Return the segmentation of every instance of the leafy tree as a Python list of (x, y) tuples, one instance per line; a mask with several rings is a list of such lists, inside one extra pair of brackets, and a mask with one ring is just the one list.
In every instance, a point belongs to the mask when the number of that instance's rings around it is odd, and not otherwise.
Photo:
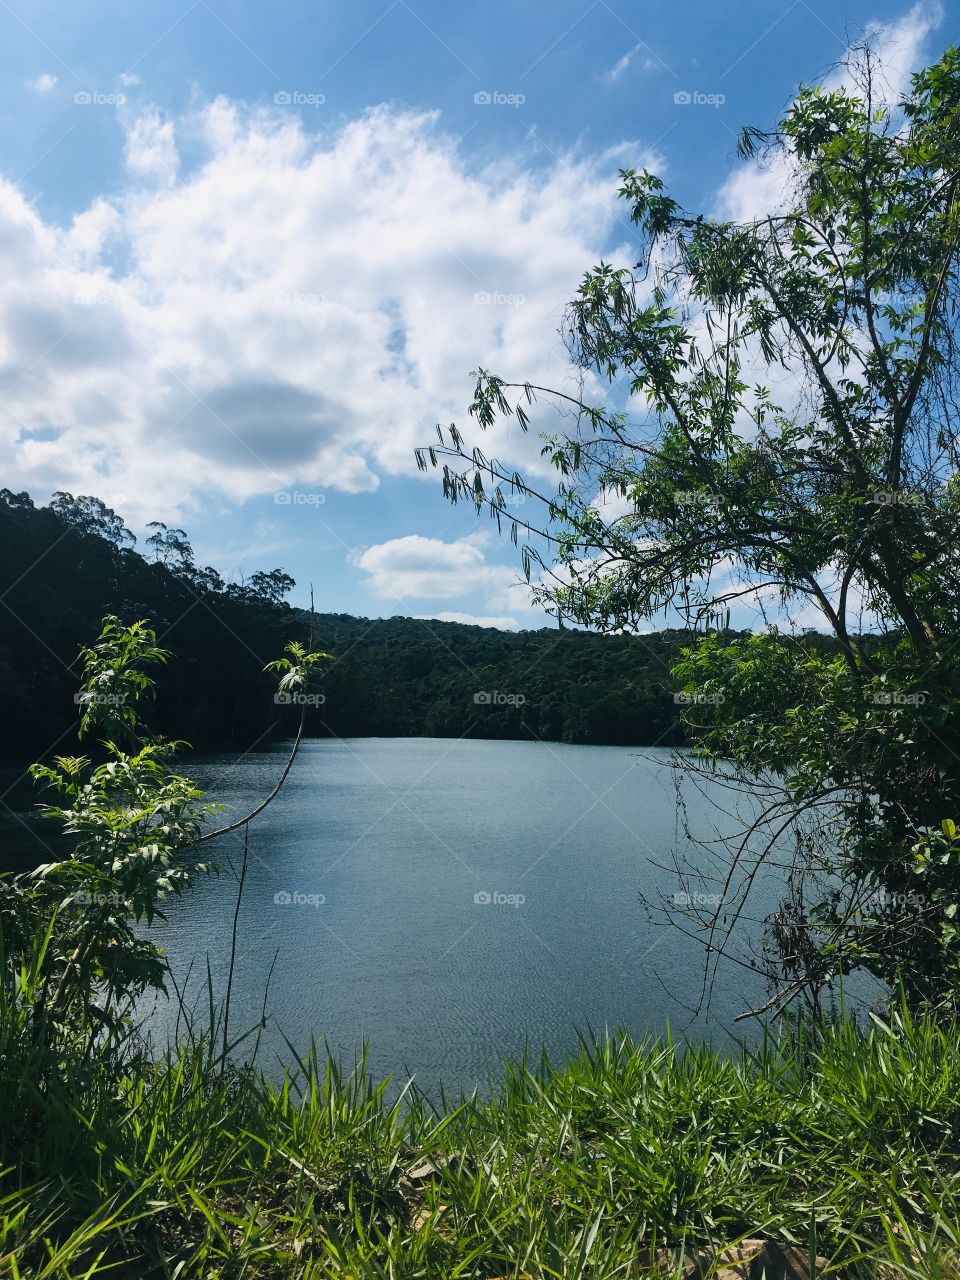
[(117, 615), (124, 624), (150, 616), (165, 646), (178, 654), (180, 663), (160, 667), (155, 674), (161, 691), (156, 724), (161, 731), (186, 735), (200, 749), (244, 748), (284, 727), (270, 704), (271, 683), (263, 669), (268, 659), (306, 627), (301, 617), (259, 598), (228, 594), (219, 573), (174, 553), (156, 560), (154, 547), (141, 548), (147, 555), (113, 540), (106, 523), (88, 522), (83, 527), (63, 514), (63, 502), (36, 508), (27, 496), (3, 493), (0, 500), (0, 669), (8, 677), (0, 682), (0, 752), (25, 763), (72, 730), (70, 713), (78, 688), (75, 655), (106, 613)]
[(275, 569), (268, 572), (260, 571), (253, 573), (245, 586), (248, 594), (254, 598), (275, 605), (282, 605), (286, 597), (296, 584), (294, 579), (280, 569)]
[(83, 495), (76, 497), (65, 491), (57, 491), (53, 495), (50, 505), (51, 510), (82, 533), (95, 535), (119, 546), (135, 544), (137, 538), (123, 523), (122, 518), (101, 500), (93, 496)]
[[(163, 986), (163, 965), (155, 944), (142, 937), (136, 926), (153, 919), (165, 894), (180, 893), (207, 865), (183, 855), (199, 841), (204, 816), (213, 811), (193, 784), (168, 768), (180, 744), (145, 734), (138, 715), (138, 704), (155, 690), (149, 668), (166, 661), (168, 655), (156, 645), (156, 634), (139, 622), (128, 628), (107, 617), (97, 643), (83, 652), (84, 675), (81, 691), (81, 738), (96, 729), (108, 734), (105, 760), (96, 764), (87, 756), (58, 756), (52, 765), (33, 765), (32, 777), (57, 793), (58, 803), (43, 806), (46, 817), (59, 821), (73, 849), (71, 857), (4, 880), (0, 888), (0, 934), (8, 957), (30, 948), (38, 932), (45, 936), (32, 1016), (34, 1037), (52, 1043), (80, 1035), (93, 1043), (102, 1032), (118, 1033), (133, 1001), (147, 988)], [(112, 740), (122, 735), (126, 750)]]
[[(218, 830), (204, 830), (204, 820), (220, 807), (206, 802), (200, 789), (170, 767), (183, 742), (168, 741), (150, 732), (140, 718), (140, 704), (156, 692), (151, 671), (168, 660), (153, 631), (139, 620), (128, 627), (107, 616), (97, 642), (83, 651), (80, 738), (96, 731), (106, 734), (99, 761), (87, 756), (56, 756), (53, 763), (32, 765), (31, 776), (54, 793), (55, 803), (42, 805), (44, 816), (60, 823), (70, 855), (22, 874), (0, 875), (0, 953), (5, 992), (14, 991), (13, 1007), (4, 1007), (5, 1032), (14, 1029), (29, 1052), (37, 1080), (5, 1080), (5, 1101), (29, 1126), (38, 1096), (64, 1069), (75, 1073), (96, 1049), (117, 1055), (127, 1035), (125, 1028), (138, 998), (149, 989), (164, 989), (166, 969), (161, 950), (141, 929), (161, 915), (165, 897), (181, 894), (196, 877), (213, 869), (199, 857), (199, 846), (255, 819), (279, 792), (293, 764), (302, 737), (304, 715), (291, 753), (274, 789), (251, 813)], [(318, 664), (331, 658), (295, 641), (271, 668), (281, 674), (281, 690), (308, 690)], [(228, 1052), (229, 987), (223, 1021), (223, 1058)]]
[(193, 552), (184, 530), (177, 528), (168, 528), (163, 522), (153, 521), (146, 526), (154, 532), (146, 539), (147, 545), (153, 548), (155, 559), (175, 570), (183, 570), (191, 568), (193, 564)]
[[(954, 49), (913, 78), (903, 102), (887, 103), (875, 56), (864, 48), (850, 62), (843, 88), (802, 88), (775, 131), (745, 130), (739, 147), (782, 177), (783, 207), (744, 223), (686, 213), (651, 172), (622, 171), (621, 193), (644, 245), (635, 269), (603, 263), (586, 276), (568, 312), (568, 343), (584, 372), (609, 380), (644, 407), (638, 418), (479, 370), (471, 412), (481, 429), (512, 413), (525, 430), (539, 396), (576, 410), (576, 426), (543, 439), (560, 484), (545, 494), (467, 443), (455, 426), (418, 454), (421, 467), (442, 466), (446, 496), (488, 510), (514, 533), (531, 527), (507, 507), (505, 489), (543, 498), (548, 516), (524, 548), (527, 570), (543, 569), (537, 595), (557, 616), (610, 631), (672, 609), (706, 636), (691, 646), (676, 673), (701, 762), (762, 795), (764, 824), (751, 823), (721, 880), (720, 906), (691, 922), (706, 933), (713, 958), (723, 955), (758, 869), (794, 841), (789, 893), (769, 924), (777, 1007), (799, 991), (815, 993), (836, 972), (861, 966), (888, 980), (901, 975), (913, 999), (956, 1005), (955, 919), (960, 899), (960, 849), (953, 824), (960, 810), (958, 630), (960, 603), (957, 310), (960, 221), (960, 52)], [(710, 634), (740, 599), (771, 601), (784, 614), (816, 608), (838, 644), (834, 654), (776, 633), (735, 639)], [(615, 496), (624, 514), (607, 519), (597, 493)]]
[(28, 493), (24, 491), (17, 493), (3, 487), (0, 491), (0, 503), (13, 510), (34, 510), (34, 504)]
[[(282, 599), (290, 579), (280, 571), (263, 575), (277, 586), (257, 595), (241, 584), (226, 586), (217, 571), (193, 565), (173, 567), (66, 523), (48, 507), (34, 507), (27, 494), (14, 504), (0, 497), (0, 754), (25, 763), (73, 730), (70, 713), (79, 709), (74, 657), (107, 612), (126, 624), (146, 616), (178, 660), (153, 669), (159, 691), (153, 720), (158, 731), (185, 736), (201, 750), (248, 749), (268, 738), (295, 732), (297, 706), (272, 703), (266, 660), (307, 629), (310, 619)], [(324, 699), (306, 704), (310, 735), (440, 736), (671, 745), (682, 740), (668, 672), (684, 641), (683, 633), (604, 636), (568, 629), (513, 632), (412, 618), (368, 619), (342, 614), (317, 614), (317, 643), (344, 655), (323, 674)], [(521, 693), (525, 698), (520, 715), (507, 716), (474, 700), (481, 690)]]

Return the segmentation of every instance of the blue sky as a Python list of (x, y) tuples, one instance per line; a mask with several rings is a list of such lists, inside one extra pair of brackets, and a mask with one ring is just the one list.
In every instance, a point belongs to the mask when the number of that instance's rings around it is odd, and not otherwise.
[[(437, 478), (417, 475), (412, 449), (432, 438), (435, 421), (466, 423), (473, 366), (564, 387), (572, 377), (556, 329), (581, 274), (601, 257), (631, 261), (633, 232), (615, 198), (617, 168), (652, 166), (687, 207), (759, 213), (770, 183), (734, 157), (741, 124), (772, 125), (799, 82), (820, 79), (866, 31), (876, 31), (894, 78), (935, 57), (955, 35), (959, 5), (771, 0), (755, 3), (491, 0), (475, 5), (426, 0), (356, 0), (350, 4), (176, 0), (151, 4), (0, 0), (0, 41), (7, 71), (0, 85), (0, 430), (6, 462), (2, 483), (45, 502), (55, 488), (103, 496), (139, 534), (151, 518), (186, 527), (201, 560), (234, 577), (279, 564), (297, 578), (300, 603), (311, 581), (321, 610), (478, 619), (513, 627), (543, 624), (520, 583), (517, 553), (487, 522), (443, 501)], [(485, 446), (537, 475), (538, 443), (506, 428)]]

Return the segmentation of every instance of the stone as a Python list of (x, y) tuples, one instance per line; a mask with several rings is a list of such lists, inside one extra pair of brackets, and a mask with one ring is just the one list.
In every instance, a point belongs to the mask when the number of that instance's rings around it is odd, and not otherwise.
[(828, 1260), (820, 1255), (814, 1259), (814, 1269), (811, 1274), (809, 1254), (804, 1248), (775, 1241), (754, 1238), (744, 1240), (716, 1251), (710, 1250), (686, 1250), (682, 1258), (668, 1251), (661, 1251), (657, 1260), (659, 1269), (664, 1276), (679, 1274), (683, 1280), (814, 1280), (828, 1265)]
[(427, 1157), (410, 1167), (406, 1173), (407, 1179), (413, 1183), (428, 1181), (437, 1176), (449, 1163), (445, 1157)]

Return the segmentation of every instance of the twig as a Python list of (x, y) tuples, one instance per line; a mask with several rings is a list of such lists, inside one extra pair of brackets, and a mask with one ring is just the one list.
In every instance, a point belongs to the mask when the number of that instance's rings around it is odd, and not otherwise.
[[(238, 829), (248, 823), (262, 812), (276, 798), (283, 786), (297, 756), (303, 735), (306, 713), (306, 703), (302, 705), (300, 721), (292, 750), (278, 781), (271, 793), (246, 816), (217, 830), (204, 834), (199, 838), (198, 843), (203, 843)], [(311, 586), (311, 621), (308, 648), (308, 653), (312, 653), (314, 633), (314, 606), (313, 591)]]
[(277, 947), (268, 971), (261, 1011), (261, 1015), (251, 1061), (251, 1066), (255, 1065), (259, 1049), (262, 1030), (266, 1027), (267, 1016), (266, 1012), (270, 986), (279, 954), (279, 947)]
[(223, 1021), (223, 1029), (221, 1063), (221, 1071), (225, 1068), (228, 1048), (228, 1029), (237, 946), (238, 923), (242, 902), (243, 892), (249, 864), (249, 826), (244, 827), (243, 858), (232, 924), (230, 955)]

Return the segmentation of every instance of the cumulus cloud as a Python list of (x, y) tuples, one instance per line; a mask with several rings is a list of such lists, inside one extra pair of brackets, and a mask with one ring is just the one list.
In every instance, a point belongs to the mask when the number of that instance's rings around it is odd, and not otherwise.
[[(896, 102), (909, 87), (909, 77), (924, 61), (928, 37), (942, 24), (944, 14), (943, 5), (937, 0), (920, 0), (901, 18), (890, 23), (873, 22), (868, 25), (866, 38), (875, 44), (883, 69), (886, 93), (890, 101)], [(842, 83), (845, 78), (841, 71), (835, 79), (835, 83)]]
[(172, 121), (163, 122), (157, 111), (148, 111), (135, 119), (127, 132), (125, 155), (127, 169), (132, 174), (150, 181), (170, 182), (175, 175), (179, 163)]
[(41, 94), (50, 92), (58, 83), (58, 76), (47, 73), (45, 73), (32, 80), (25, 81), (27, 87)]
[[(925, 57), (927, 39), (943, 20), (942, 4), (921, 0), (896, 21), (884, 24), (877, 22), (870, 23), (864, 33), (864, 39), (875, 51), (882, 74), (881, 91), (888, 102), (895, 105), (909, 86), (909, 75), (921, 66)], [(766, 163), (751, 161), (736, 168), (719, 192), (718, 211), (721, 217), (744, 221), (762, 217), (781, 208), (793, 184), (793, 175), (783, 157), (778, 156)], [(828, 91), (843, 87), (854, 90), (849, 71), (842, 65), (823, 82)]]
[[(616, 156), (560, 159), (534, 172), (521, 155), (476, 172), (434, 115), (378, 108), (333, 130), (312, 132), (291, 111), (251, 110), (220, 98), (194, 114), (173, 120), (125, 106), (117, 118), (126, 131), (125, 177), (63, 227), (45, 220), (13, 184), (0, 182), (0, 265), (9, 284), (0, 303), (0, 433), (20, 485), (40, 495), (55, 488), (128, 494), (127, 519), (174, 516), (202, 498), (238, 500), (299, 484), (357, 492), (374, 490), (385, 473), (414, 474), (413, 447), (432, 438), (435, 421), (462, 420), (472, 391), (468, 371), (478, 365), (560, 386), (573, 376), (556, 330), (564, 305), (608, 238), (616, 214)], [(537, 437), (501, 426), (485, 442), (515, 465), (541, 467)]]
[(389, 540), (369, 548), (356, 557), (356, 564), (367, 576), (365, 584), (381, 597), (396, 599), (450, 599), (477, 593), (506, 592), (516, 579), (516, 572), (507, 566), (487, 564), (479, 539), (469, 536), (450, 542), (414, 535)]

